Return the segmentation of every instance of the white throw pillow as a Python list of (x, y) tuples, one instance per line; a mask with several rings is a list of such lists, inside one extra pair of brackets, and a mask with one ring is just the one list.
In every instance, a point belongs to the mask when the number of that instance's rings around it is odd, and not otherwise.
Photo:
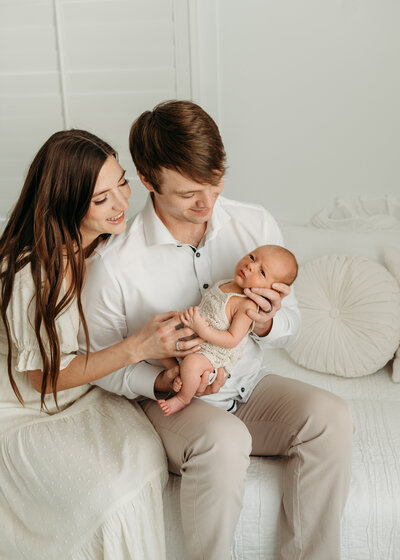
[(300, 268), (298, 277), (295, 283), (295, 290), (302, 316), (302, 328), (298, 340), (288, 351), (291, 356), (298, 364), (309, 369), (349, 377), (356, 377), (374, 373), (390, 360), (399, 344), (400, 330), (400, 291), (396, 281), (390, 273), (381, 265), (364, 257), (336, 255), (328, 255), (309, 262)]
[[(397, 279), (400, 288), (400, 249), (396, 248), (388, 247), (384, 249), (384, 261), (387, 268), (393, 275)], [(395, 357), (393, 364), (392, 380), (395, 382), (400, 382), (400, 345), (396, 352)]]

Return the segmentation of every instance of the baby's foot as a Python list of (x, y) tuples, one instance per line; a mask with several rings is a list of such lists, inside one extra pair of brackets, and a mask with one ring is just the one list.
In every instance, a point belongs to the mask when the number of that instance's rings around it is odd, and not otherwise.
[(172, 386), (172, 390), (176, 393), (177, 393), (181, 390), (182, 386), (182, 380), (180, 376), (178, 375), (173, 381)]
[(179, 396), (175, 396), (167, 400), (160, 399), (158, 402), (159, 405), (163, 411), (165, 416), (171, 415), (181, 410), (186, 407), (188, 403), (184, 402)]

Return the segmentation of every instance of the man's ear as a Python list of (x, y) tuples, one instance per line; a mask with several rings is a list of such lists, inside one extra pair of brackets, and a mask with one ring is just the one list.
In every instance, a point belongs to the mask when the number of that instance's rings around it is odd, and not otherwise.
[(137, 170), (137, 174), (140, 180), (145, 187), (151, 192), (156, 192), (153, 186), (145, 177), (145, 176), (138, 171)]

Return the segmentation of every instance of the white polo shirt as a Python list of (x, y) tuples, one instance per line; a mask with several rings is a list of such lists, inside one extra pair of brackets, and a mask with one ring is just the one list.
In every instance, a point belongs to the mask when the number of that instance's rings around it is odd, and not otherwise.
[[(150, 195), (144, 209), (133, 220), (122, 234), (111, 237), (109, 241), (98, 248), (95, 255), (88, 260), (87, 275), (83, 296), (83, 306), (89, 330), (91, 351), (96, 351), (117, 342), (138, 331), (154, 314), (172, 310), (183, 310), (189, 306), (198, 305), (202, 296), (217, 280), (233, 278), (235, 264), (248, 252), (263, 244), (283, 244), (282, 235), (273, 217), (261, 206), (229, 200), (220, 196), (216, 203), (205, 234), (199, 246), (195, 249), (176, 240), (155, 213)], [(241, 358), (231, 373), (231, 377), (218, 393), (202, 398), (226, 410), (234, 410), (236, 401), (246, 401), (257, 383), (267, 372), (262, 366), (264, 348), (283, 346), (297, 338), (300, 327), (300, 315), (293, 292), (282, 301), (282, 308), (275, 315), (270, 333), (264, 338), (251, 335)], [(154, 380), (164, 367), (157, 360), (136, 364), (123, 368), (95, 382), (106, 390), (131, 398), (145, 396), (154, 399)], [(80, 337), (80, 350), (85, 352), (85, 337), (81, 330)]]

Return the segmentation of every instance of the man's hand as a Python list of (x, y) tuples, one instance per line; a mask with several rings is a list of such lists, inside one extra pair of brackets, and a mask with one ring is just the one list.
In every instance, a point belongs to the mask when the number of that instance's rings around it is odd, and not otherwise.
[(247, 315), (255, 322), (253, 332), (260, 337), (266, 336), (271, 330), (273, 322), (273, 318), (282, 305), (282, 299), (290, 294), (291, 290), (290, 286), (282, 283), (273, 283), (271, 289), (263, 288), (256, 288), (250, 289), (246, 288), (244, 291), (245, 295), (253, 300), (259, 307), (259, 311), (248, 310)]
[(229, 376), (225, 371), (223, 367), (218, 368), (216, 377), (212, 384), (208, 386), (210, 375), (213, 370), (207, 370), (202, 374), (200, 384), (196, 393), (196, 396), (199, 397), (217, 393), (225, 383)]
[(160, 372), (155, 380), (154, 385), (154, 392), (167, 393), (172, 391), (177, 392), (179, 391), (182, 385), (182, 381), (179, 375), (180, 371), (179, 364), (169, 369), (166, 369)]

